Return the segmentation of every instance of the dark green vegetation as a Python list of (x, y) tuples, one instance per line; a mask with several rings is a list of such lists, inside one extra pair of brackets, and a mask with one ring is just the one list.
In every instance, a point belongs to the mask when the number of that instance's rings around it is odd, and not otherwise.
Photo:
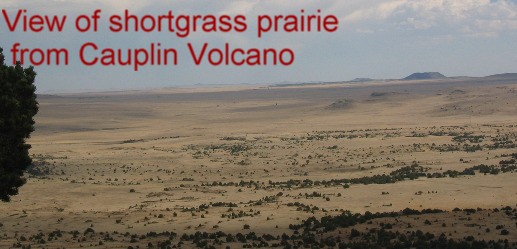
[(228, 182), (228, 183), (217, 182), (202, 184), (202, 186), (224, 186), (247, 187), (254, 187), (255, 189), (290, 188), (309, 188), (315, 186), (342, 186), (347, 188), (352, 184), (388, 184), (408, 180), (414, 180), (421, 177), (436, 178), (455, 177), (469, 175), (475, 175), (476, 171), (483, 174), (489, 174), (496, 175), (500, 173), (517, 172), (517, 153), (510, 155), (512, 159), (506, 160), (501, 160), (499, 165), (478, 165), (467, 168), (461, 171), (453, 170), (449, 170), (441, 172), (428, 173), (426, 168), (414, 163), (410, 166), (406, 166), (393, 171), (387, 174), (368, 176), (357, 178), (350, 178), (323, 180), (312, 180), (308, 179), (302, 180), (297, 180), (291, 179), (287, 181), (277, 182), (270, 180), (267, 184), (253, 181)]
[(0, 200), (8, 202), (10, 197), (18, 193), (18, 188), (24, 184), (23, 172), (30, 166), (31, 162), (29, 155), (30, 145), (26, 143), (26, 140), (34, 130), (34, 122), (33, 118), (38, 111), (38, 103), (36, 99), (34, 80), (35, 80), (36, 74), (32, 67), (24, 68), (19, 64), (12, 66), (5, 65), (5, 60), (2, 49), (0, 47)]
[[(221, 144), (200, 145), (187, 147), (193, 158), (198, 159), (208, 158), (213, 162), (245, 166), (251, 162), (260, 163), (266, 166), (285, 164), (289, 167), (287, 171), (295, 172), (290, 174), (293, 178), (279, 181), (271, 180), (266, 181), (248, 180), (233, 181), (224, 179), (220, 181), (202, 181), (200, 186), (205, 187), (234, 187), (269, 190), (273, 189), (281, 191), (283, 189), (321, 187), (348, 187), (355, 184), (388, 184), (421, 178), (452, 178), (482, 174), (496, 174), (517, 172), (516, 155), (508, 154), (495, 155), (496, 160), (481, 162), (464, 167), (453, 169), (443, 169), (439, 167), (432, 167), (429, 162), (421, 161), (408, 162), (399, 159), (397, 154), (412, 153), (431, 153), (438, 156), (443, 153), (451, 153), (464, 152), (468, 155), (486, 152), (490, 154), (499, 149), (508, 151), (517, 148), (517, 138), (514, 133), (500, 133), (493, 135), (469, 131), (467, 127), (451, 126), (449, 127), (432, 127), (410, 131), (399, 129), (386, 129), (378, 130), (374, 129), (356, 130), (317, 131), (297, 136), (279, 137), (281, 143), (273, 146), (267, 139), (261, 140), (232, 139), (233, 143), (228, 143), (229, 139), (224, 138), (225, 143)], [(367, 139), (390, 139), (399, 137), (415, 138), (415, 143), (404, 145), (391, 145), (374, 150), (370, 148), (366, 151), (353, 150), (341, 144), (352, 140)], [(385, 168), (384, 172), (379, 172), (355, 178), (341, 178), (315, 179), (311, 177), (312, 169), (316, 165), (324, 171), (354, 171), (353, 167), (362, 172)], [(450, 139), (448, 143), (428, 143), (418, 139), (427, 137)], [(284, 148), (293, 152), (280, 157), (269, 152)], [(458, 159), (463, 164), (471, 163), (470, 160)], [(264, 171), (279, 171), (275, 166)], [(488, 128), (500, 129), (501, 127), (482, 126)], [(228, 153), (231, 157), (225, 157)]]
[[(31, 236), (17, 235), (17, 243), (13, 244), (12, 248), (31, 248), (43, 246), (50, 246), (61, 241), (75, 241), (79, 247), (92, 247), (101, 246), (123, 248), (157, 248), (161, 249), (176, 248), (333, 248), (486, 248), (517, 248), (517, 243), (510, 240), (515, 229), (509, 226), (501, 224), (491, 226), (482, 229), (484, 234), (494, 233), (500, 239), (492, 240), (485, 240), (471, 235), (453, 238), (450, 227), (471, 227), (480, 225), (473, 223), (474, 217), (495, 216), (512, 221), (517, 218), (517, 209), (509, 207), (498, 209), (455, 209), (451, 212), (435, 209), (416, 210), (407, 208), (398, 212), (394, 212), (354, 214), (348, 211), (344, 211), (339, 215), (319, 218), (311, 217), (296, 224), (288, 225), (292, 232), (288, 234), (274, 235), (267, 233), (260, 234), (252, 231), (248, 232), (226, 233), (222, 231), (185, 233), (181, 234), (167, 231), (158, 233), (152, 231), (145, 234), (137, 234), (113, 232), (99, 232), (89, 227), (82, 232), (76, 230), (67, 232), (56, 230), (48, 234), (40, 233)], [(432, 227), (434, 222), (436, 227), (440, 227), (440, 232), (436, 234), (428, 231), (425, 227)], [(461, 217), (457, 219), (468, 221), (461, 226), (456, 221), (452, 221), (451, 217)], [(246, 224), (242, 229), (247, 230), (251, 226)], [(445, 222), (435, 222), (439, 219), (445, 219)], [(421, 223), (426, 225), (412, 228)]]

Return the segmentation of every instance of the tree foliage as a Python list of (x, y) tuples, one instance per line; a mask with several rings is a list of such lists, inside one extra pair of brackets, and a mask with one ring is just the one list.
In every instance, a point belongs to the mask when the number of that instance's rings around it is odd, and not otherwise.
[(5, 59), (2, 48), (0, 48), (0, 199), (5, 202), (10, 201), (10, 197), (18, 193), (18, 188), (22, 186), (26, 181), (23, 177), (23, 172), (32, 163), (29, 153), (30, 145), (25, 142), (34, 130), (34, 122), (33, 118), (38, 111), (38, 103), (36, 99), (36, 88), (34, 84), (36, 73), (33, 67), (24, 68), (18, 63), (13, 66), (9, 66), (5, 65)]

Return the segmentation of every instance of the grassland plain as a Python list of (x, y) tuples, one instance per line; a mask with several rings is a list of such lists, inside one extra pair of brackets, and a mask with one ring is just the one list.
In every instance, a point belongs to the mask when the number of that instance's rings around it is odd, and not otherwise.
[(283, 86), (255, 86), (50, 95), (41, 95), (36, 131), (30, 141), (35, 162), (27, 174), (28, 182), (11, 202), (0, 205), (0, 248), (212, 248), (272, 247), (411, 248), (488, 248), (517, 248), (517, 184), (515, 180), (517, 152), (517, 80), (511, 77), (460, 78), (419, 81), (383, 81)]

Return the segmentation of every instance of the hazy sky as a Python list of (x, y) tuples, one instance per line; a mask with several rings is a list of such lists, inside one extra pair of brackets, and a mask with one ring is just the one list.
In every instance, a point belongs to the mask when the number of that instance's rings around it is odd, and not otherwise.
[[(69, 15), (67, 29), (61, 34), (43, 32), (38, 34), (18, 32), (9, 33), (4, 18), (0, 18), (0, 46), (4, 48), (7, 58), (11, 57), (9, 50), (14, 42), (20, 42), (23, 47), (57, 48), (62, 47), (70, 49), (71, 66), (41, 66), (36, 68), (38, 73), (37, 86), (40, 92), (152, 88), (185, 85), (327, 81), (349, 80), (358, 77), (381, 78), (400, 78), (414, 72), (437, 71), (449, 76), (480, 76), (508, 72), (517, 72), (517, 1), (511, 0), (245, 0), (241, 1), (219, 0), (141, 0), (135, 1), (103, 0), (1, 0), (0, 6), (13, 16), (19, 8), (27, 9), (28, 13)], [(139, 14), (163, 14), (170, 10), (177, 14), (245, 14), (248, 18), (250, 26), (246, 33), (214, 34), (196, 33), (183, 40), (167, 32), (116, 34), (107, 32), (107, 15), (123, 13), (124, 8)], [(207, 42), (219, 48), (225, 42), (244, 48), (257, 47), (292, 48), (296, 54), (295, 63), (291, 66), (242, 67), (228, 66), (195, 66), (188, 57), (187, 42), (198, 44)], [(79, 63), (76, 52), (81, 45), (89, 41), (97, 43), (100, 47), (129, 48), (147, 47), (151, 42), (161, 42), (163, 47), (173, 47), (179, 49), (180, 65), (144, 67), (135, 73), (131, 67), (87, 67)], [(311, 13), (319, 9), (325, 14), (334, 14), (340, 18), (339, 30), (334, 33), (269, 34), (260, 40), (256, 36), (253, 19), (260, 14), (298, 14), (301, 8)], [(96, 9), (102, 9), (101, 32), (81, 34), (73, 29), (73, 18), (80, 14), (90, 14)]]

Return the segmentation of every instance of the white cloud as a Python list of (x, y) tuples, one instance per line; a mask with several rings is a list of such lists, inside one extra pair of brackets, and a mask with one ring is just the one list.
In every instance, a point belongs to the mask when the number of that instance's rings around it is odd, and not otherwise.
[(408, 2), (405, 0), (397, 0), (395, 1), (388, 1), (378, 4), (377, 6), (360, 9), (354, 11), (350, 14), (344, 17), (344, 20), (348, 22), (357, 22), (366, 20), (379, 19), (385, 19), (391, 16), (396, 10)]
[(222, 14), (239, 15), (237, 14), (245, 15), (249, 14), (253, 9), (259, 2), (257, 1), (235, 1), (231, 3), (225, 8), (218, 13)]
[(510, 0), (367, 0), (303, 0), (243, 0), (239, 1), (225, 0), (216, 1), (204, 0), (193, 1), (189, 0), (162, 1), (158, 0), (139, 0), (133, 1), (111, 0), (35, 0), (28, 1), (15, 0), (1, 0), (0, 7), (9, 9), (20, 8), (26, 8), (30, 10), (37, 10), (43, 13), (65, 13), (72, 14), (93, 9), (100, 8), (109, 13), (118, 12), (124, 9), (129, 9), (133, 12), (145, 11), (152, 13), (159, 13), (164, 9), (170, 9), (176, 12), (191, 13), (234, 14), (242, 14), (250, 16), (259, 14), (294, 13), (299, 13), (300, 9), (304, 9), (309, 12), (320, 8), (324, 14), (329, 13), (337, 15), (340, 19), (343, 26), (352, 26), (352, 30), (389, 30), (395, 28), (400, 28), (408, 30), (423, 30), (437, 28), (449, 33), (459, 32), (467, 34), (480, 33), (498, 33), (510, 30), (517, 30), (517, 4)]
[(452, 32), (461, 32), (469, 34), (477, 33), (484, 34), (490, 33), (491, 34), (509, 30), (517, 30), (517, 4), (507, 0), (500, 0), (496, 1), (486, 0), (386, 0), (373, 4), (370, 2), (366, 1), (363, 6), (356, 6), (357, 8), (342, 19), (352, 25), (362, 26), (367, 25), (380, 25), (393, 24), (403, 28), (420, 30), (434, 28), (438, 28)]

